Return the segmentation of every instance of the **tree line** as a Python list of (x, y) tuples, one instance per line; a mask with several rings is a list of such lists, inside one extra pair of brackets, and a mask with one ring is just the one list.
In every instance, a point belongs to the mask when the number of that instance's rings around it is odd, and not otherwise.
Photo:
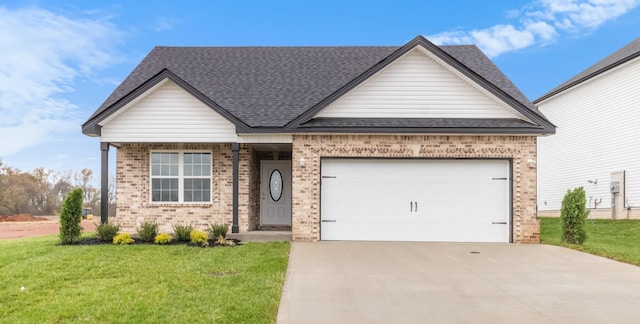
[[(7, 216), (22, 213), (36, 215), (54, 215), (59, 214), (63, 201), (74, 188), (81, 188), (83, 193), (83, 207), (91, 208), (94, 215), (99, 215), (101, 194), (99, 188), (93, 186), (94, 175), (91, 169), (85, 168), (79, 171), (68, 170), (64, 171), (55, 171), (42, 167), (36, 168), (30, 172), (23, 171), (5, 164), (0, 159), (0, 216)], [(109, 196), (110, 212), (115, 210), (115, 177), (109, 180)]]

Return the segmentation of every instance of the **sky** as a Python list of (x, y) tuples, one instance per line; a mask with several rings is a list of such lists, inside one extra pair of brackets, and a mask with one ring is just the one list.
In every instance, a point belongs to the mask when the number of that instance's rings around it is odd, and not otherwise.
[(402, 45), (421, 34), (436, 44), (476, 44), (529, 98), (533, 100), (640, 36), (640, 0), (550, 0), (434, 1), (424, 0), (362, 1), (334, 0), (312, 1), (221, 1), (146, 1), (88, 1), (2, 0), (0, 4), (0, 161), (26, 172), (41, 166), (58, 171), (91, 168), (97, 176), (100, 169), (99, 139), (81, 134), (81, 125), (154, 46), (281, 46)]

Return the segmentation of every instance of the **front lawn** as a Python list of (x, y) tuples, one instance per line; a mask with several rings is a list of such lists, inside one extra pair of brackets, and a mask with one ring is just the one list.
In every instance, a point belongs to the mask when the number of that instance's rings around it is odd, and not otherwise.
[(289, 242), (251, 243), (230, 248), (221, 247), (211, 248), (190, 247), (183, 245), (158, 246), (153, 245), (116, 246), (112, 245), (74, 246), (59, 246), (56, 236), (0, 241), (0, 316), (2, 322), (39, 323), (246, 323), (275, 323), (282, 288), (288, 260)]
[(586, 220), (585, 227), (588, 237), (586, 241), (582, 246), (563, 243), (561, 240), (561, 222), (560, 218), (541, 218), (541, 239), (542, 243), (547, 244), (563, 246), (636, 265), (640, 265), (640, 220)]

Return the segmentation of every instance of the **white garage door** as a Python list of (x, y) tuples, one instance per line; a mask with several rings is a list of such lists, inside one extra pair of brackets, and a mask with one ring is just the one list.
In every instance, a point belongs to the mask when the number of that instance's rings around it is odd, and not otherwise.
[(510, 242), (510, 189), (509, 160), (456, 160), (378, 159), (323, 159), (321, 165), (321, 240), (417, 241), (466, 242)]

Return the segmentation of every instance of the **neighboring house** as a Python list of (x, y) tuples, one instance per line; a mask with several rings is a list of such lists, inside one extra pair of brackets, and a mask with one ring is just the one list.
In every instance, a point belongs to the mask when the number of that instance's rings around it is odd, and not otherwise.
[(103, 188), (107, 185), (109, 147), (117, 147), (117, 222), (130, 229), (143, 221), (157, 221), (165, 231), (173, 224), (191, 223), (200, 228), (214, 222), (232, 223), (232, 232), (278, 229), (292, 231), (292, 239), (306, 241), (326, 240), (539, 242), (539, 224), (536, 218), (536, 162), (537, 136), (554, 133), (554, 127), (476, 46), (436, 46), (420, 36), (400, 47), (156, 47), (135, 69), (83, 125), (83, 133), (101, 138)]
[(538, 172), (538, 207), (540, 216), (556, 216), (560, 214), (561, 202), (567, 190), (577, 187), (585, 187), (587, 206), (591, 211), (591, 217), (622, 219), (640, 216), (640, 136), (638, 125), (640, 118), (640, 42), (639, 38), (560, 85), (535, 101), (541, 111), (557, 125), (557, 135), (539, 139)]

